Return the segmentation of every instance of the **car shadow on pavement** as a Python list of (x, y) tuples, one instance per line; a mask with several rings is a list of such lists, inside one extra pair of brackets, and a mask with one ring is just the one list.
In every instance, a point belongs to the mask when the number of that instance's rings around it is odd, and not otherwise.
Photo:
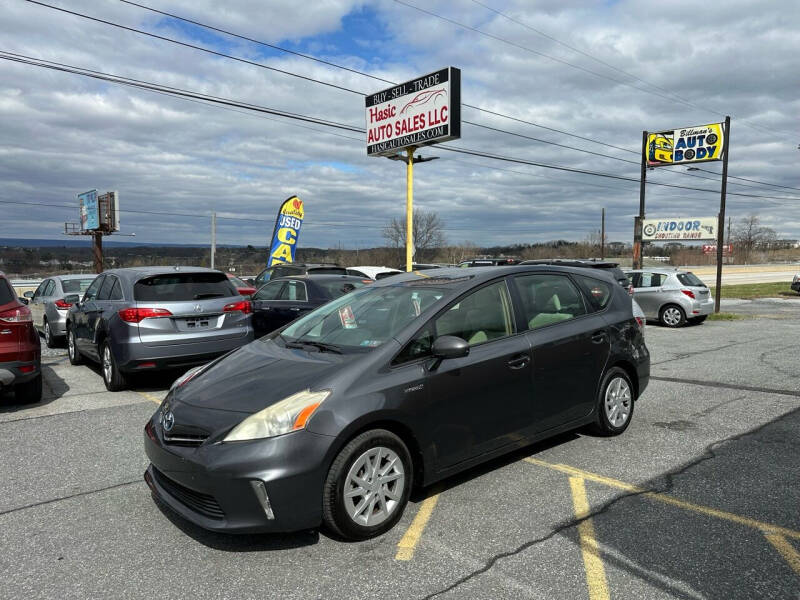
[(42, 399), (37, 403), (20, 404), (16, 402), (14, 393), (12, 389), (0, 391), (0, 413), (14, 412), (18, 410), (35, 408), (45, 406), (62, 397), (69, 391), (70, 387), (62, 378), (57, 375), (50, 365), (55, 363), (43, 363), (41, 368), (43, 377), (42, 388)]
[[(800, 515), (797, 492), (800, 487), (800, 408), (754, 429), (710, 445), (702, 454), (681, 466), (628, 490), (621, 491), (611, 500), (593, 505), (590, 513), (602, 561), (610, 569), (609, 586), (624, 582), (630, 593), (650, 594), (654, 588), (678, 598), (796, 598), (800, 579), (794, 564), (800, 544)], [(578, 520), (568, 520), (551, 530), (577, 546), (582, 545), (575, 527)], [(586, 478), (585, 483), (589, 498), (612, 489), (602, 482)], [(676, 443), (680, 443), (680, 432), (675, 432)], [(643, 495), (646, 491), (655, 491), (653, 495)], [(565, 474), (565, 490), (569, 488)]]
[(186, 520), (153, 495), (153, 501), (165, 517), (171, 521), (173, 525), (189, 537), (202, 544), (213, 549), (226, 552), (256, 552), (275, 551), (293, 549), (313, 545), (318, 543), (320, 535), (318, 531), (309, 530), (293, 533), (280, 534), (276, 533), (268, 534), (233, 534), (219, 533), (203, 529)]

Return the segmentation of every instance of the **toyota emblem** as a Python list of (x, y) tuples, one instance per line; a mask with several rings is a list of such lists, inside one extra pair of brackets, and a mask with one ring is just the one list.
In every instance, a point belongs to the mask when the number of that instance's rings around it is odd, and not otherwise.
[(163, 418), (163, 429), (168, 432), (171, 431), (174, 426), (175, 419), (172, 411), (168, 411)]

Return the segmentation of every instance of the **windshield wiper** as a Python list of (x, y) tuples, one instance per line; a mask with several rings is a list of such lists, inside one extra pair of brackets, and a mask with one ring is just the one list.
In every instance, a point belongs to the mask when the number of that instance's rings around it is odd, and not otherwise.
[(339, 354), (343, 354), (342, 350), (337, 345), (316, 341), (296, 340), (288, 341), (288, 339), (285, 343), (287, 347), (294, 348), (302, 348), (309, 346), (316, 348), (322, 352), (331, 352)]

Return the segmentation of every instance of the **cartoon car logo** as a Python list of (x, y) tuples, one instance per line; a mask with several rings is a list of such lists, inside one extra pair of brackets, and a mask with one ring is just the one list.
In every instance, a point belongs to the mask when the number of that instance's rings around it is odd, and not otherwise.
[(654, 135), (649, 143), (648, 156), (649, 162), (653, 162), (672, 163), (673, 159), (673, 144), (672, 140), (662, 135)]

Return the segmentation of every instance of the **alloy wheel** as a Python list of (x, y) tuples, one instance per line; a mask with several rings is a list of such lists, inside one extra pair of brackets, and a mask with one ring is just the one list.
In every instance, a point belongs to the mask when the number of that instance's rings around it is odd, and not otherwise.
[(45, 341), (48, 346), (48, 347), (52, 345), (52, 335), (48, 320), (44, 322), (44, 331)]
[(74, 334), (71, 329), (68, 332), (68, 351), (70, 359), (74, 360), (76, 355), (75, 352), (75, 345)]
[(622, 427), (630, 417), (632, 397), (630, 387), (627, 381), (622, 377), (615, 377), (610, 382), (606, 389), (604, 403), (606, 416), (610, 424), (616, 428)]
[(369, 449), (356, 459), (349, 470), (344, 484), (343, 495), (344, 505), (349, 517), (357, 524), (371, 527), (381, 524), (389, 518), (397, 508), (402, 498), (405, 485), (405, 475), (402, 460), (393, 450), (380, 446)]
[(112, 362), (111, 353), (110, 349), (108, 345), (104, 345), (103, 350), (102, 365), (103, 375), (106, 382), (110, 382), (112, 379)]
[(669, 307), (664, 310), (663, 314), (663, 318), (666, 324), (670, 326), (676, 326), (681, 323), (682, 317), (680, 309), (673, 307)]

